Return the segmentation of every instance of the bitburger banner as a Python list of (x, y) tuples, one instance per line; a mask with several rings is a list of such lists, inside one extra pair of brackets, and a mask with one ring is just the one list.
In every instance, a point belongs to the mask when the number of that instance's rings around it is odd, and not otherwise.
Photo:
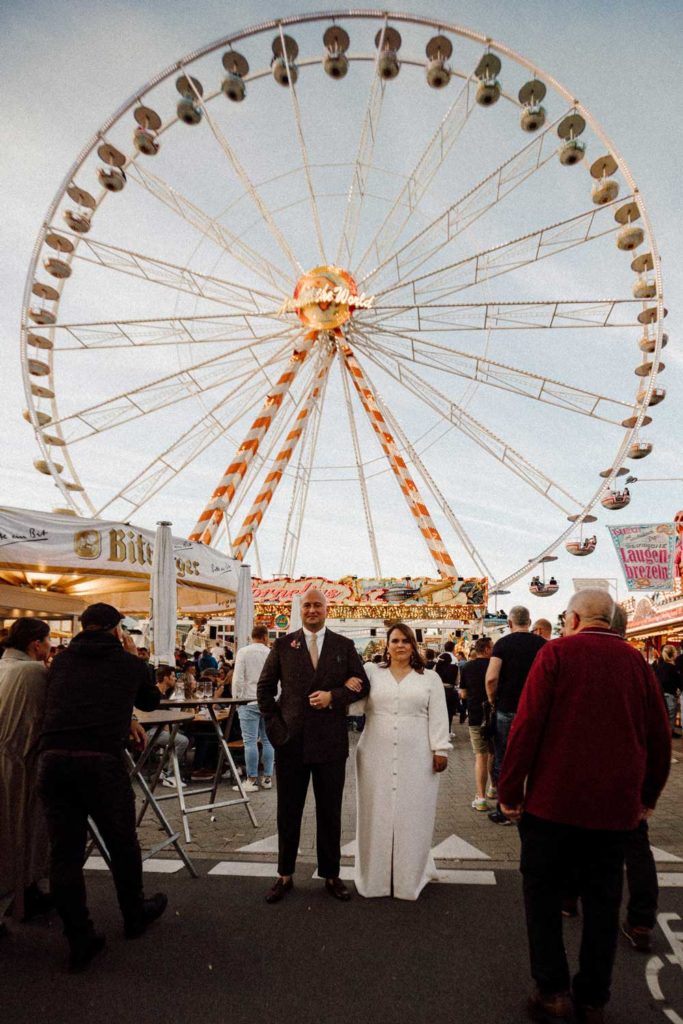
[[(0, 568), (41, 572), (76, 572), (91, 575), (124, 576), (128, 578), (150, 578), (155, 532), (128, 524), (16, 509), (0, 508)], [(235, 593), (237, 589), (239, 562), (209, 547), (181, 538), (173, 537), (173, 545), (178, 584), (203, 587)]]
[(676, 545), (676, 532), (673, 523), (607, 526), (623, 569), (628, 591), (633, 592), (656, 591), (671, 591), (674, 587), (674, 557)]

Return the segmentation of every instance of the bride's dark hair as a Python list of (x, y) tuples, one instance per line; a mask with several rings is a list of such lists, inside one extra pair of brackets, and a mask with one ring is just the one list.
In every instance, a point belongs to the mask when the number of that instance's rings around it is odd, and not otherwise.
[(391, 625), (387, 631), (385, 648), (383, 656), (384, 663), (388, 666), (392, 663), (389, 651), (389, 641), (393, 632), (398, 630), (411, 645), (410, 665), (418, 674), (423, 674), (425, 666), (424, 661), (419, 651), (416, 638), (412, 629), (402, 622), (398, 622)]

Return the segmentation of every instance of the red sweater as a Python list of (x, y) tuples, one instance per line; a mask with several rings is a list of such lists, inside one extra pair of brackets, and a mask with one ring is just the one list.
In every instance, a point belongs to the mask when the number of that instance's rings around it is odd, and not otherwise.
[(510, 807), (523, 803), (528, 812), (551, 821), (588, 828), (616, 830), (636, 828), (642, 807), (654, 807), (668, 776), (671, 754), (670, 728), (661, 690), (653, 673), (640, 654), (617, 635), (606, 629), (593, 628), (547, 643), (537, 655), (527, 679), (511, 729), (498, 787), (499, 802)]

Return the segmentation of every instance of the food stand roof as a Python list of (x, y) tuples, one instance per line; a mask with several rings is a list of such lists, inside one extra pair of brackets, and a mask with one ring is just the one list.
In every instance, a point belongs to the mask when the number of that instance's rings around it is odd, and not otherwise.
[[(4, 507), (0, 507), (0, 615), (7, 618), (26, 613), (56, 618), (78, 615), (87, 604), (103, 600), (115, 605), (126, 614), (147, 614), (149, 609), (149, 590), (155, 532), (130, 524)], [(216, 613), (233, 602), (237, 589), (239, 562), (223, 553), (197, 543), (173, 537), (177, 577), (179, 613)]]

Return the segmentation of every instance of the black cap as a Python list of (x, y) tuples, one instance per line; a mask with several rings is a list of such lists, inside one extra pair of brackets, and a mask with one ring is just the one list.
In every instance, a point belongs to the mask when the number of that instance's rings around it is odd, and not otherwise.
[(92, 627), (104, 630), (111, 630), (121, 622), (124, 617), (114, 606), (102, 602), (89, 605), (80, 616), (80, 620), (81, 624), (84, 629)]

